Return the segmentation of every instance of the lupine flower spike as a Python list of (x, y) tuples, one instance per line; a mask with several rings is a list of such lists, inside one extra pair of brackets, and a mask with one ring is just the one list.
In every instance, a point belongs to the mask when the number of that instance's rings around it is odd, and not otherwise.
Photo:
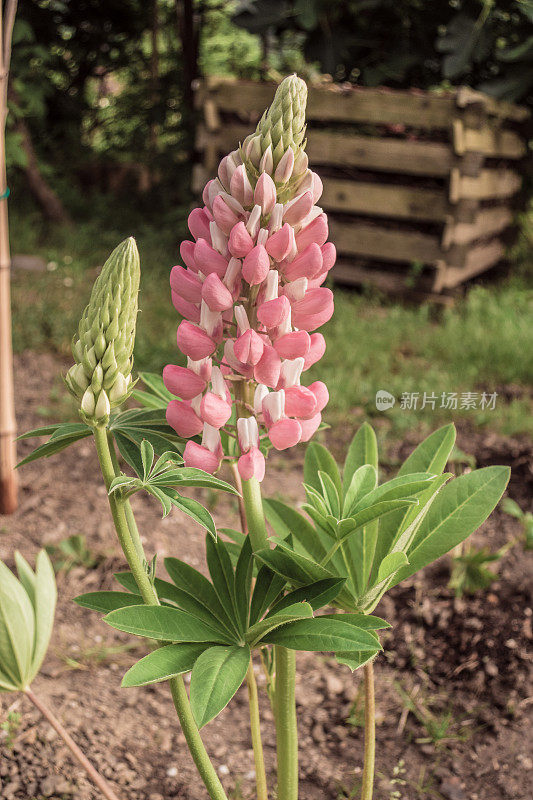
[(326, 342), (318, 330), (333, 314), (333, 294), (323, 284), (336, 259), (335, 246), (328, 242), (327, 216), (317, 204), (323, 188), (319, 177), (309, 169), (305, 148), (305, 110), (308, 89), (303, 81), (292, 75), (280, 84), (271, 107), (266, 111), (253, 134), (219, 163), (218, 177), (208, 182), (203, 193), (204, 207), (192, 210), (188, 225), (194, 240), (182, 242), (180, 250), (183, 265), (173, 267), (170, 280), (174, 306), (184, 318), (177, 330), (177, 345), (187, 359), (187, 367), (168, 365), (163, 374), (165, 385), (177, 398), (169, 403), (166, 419), (181, 437), (201, 436), (201, 443), (188, 441), (184, 453), (185, 463), (214, 473), (223, 455), (219, 430), (228, 426), (235, 405), (240, 453), (238, 468), (242, 479), (263, 479), (266, 464), (259, 446), (261, 436), (268, 436), (273, 447), (280, 451), (310, 439), (321, 423), (321, 412), (329, 400), (326, 385), (319, 380), (306, 387), (301, 384), (302, 374), (323, 356)]
[(107, 424), (111, 409), (123, 403), (131, 393), (133, 386), (131, 373), (133, 364), (133, 352), (138, 304), (138, 295), (140, 276), (139, 254), (134, 239), (130, 237), (119, 245), (110, 255), (94, 285), (89, 302), (80, 321), (77, 335), (73, 337), (72, 350), (75, 362), (64, 378), (70, 392), (81, 401), (81, 417), (90, 424)]

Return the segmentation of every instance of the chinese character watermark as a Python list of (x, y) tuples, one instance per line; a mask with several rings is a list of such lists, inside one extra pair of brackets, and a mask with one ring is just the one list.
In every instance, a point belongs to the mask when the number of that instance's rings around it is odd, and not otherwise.
[[(440, 393), (424, 391), (425, 392), (402, 392), (399, 399), (399, 409), (407, 411), (413, 411), (429, 409), (433, 410), (442, 409), (453, 411), (459, 410), (468, 411), (490, 411), (495, 409), (498, 393), (476, 392), (450, 392), (444, 391)], [(387, 411), (394, 407), (396, 400), (395, 396), (386, 390), (380, 390), (376, 393), (375, 400), (376, 408), (380, 411)]]

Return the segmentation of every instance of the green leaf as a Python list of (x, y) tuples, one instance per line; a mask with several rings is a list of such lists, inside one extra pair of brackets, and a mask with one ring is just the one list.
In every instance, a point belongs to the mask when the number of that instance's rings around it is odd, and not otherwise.
[(160, 647), (141, 659), (126, 672), (122, 681), (122, 687), (132, 687), (157, 683), (190, 671), (198, 658), (206, 649), (205, 645), (183, 643), (167, 645)]
[(37, 674), (46, 655), (53, 629), (54, 619), (57, 597), (57, 591), (54, 570), (48, 555), (44, 549), (38, 553), (36, 560), (35, 582), (34, 587), (35, 631), (34, 645), (32, 661), (32, 671), (31, 680)]
[(312, 619), (306, 619), (290, 623), (268, 634), (263, 640), (268, 643), (279, 645), (296, 650), (327, 652), (331, 651), (352, 652), (373, 650), (375, 652), (382, 648), (370, 632), (354, 626), (337, 618), (319, 616)]
[(316, 582), (296, 589), (288, 593), (273, 605), (270, 609), (268, 616), (278, 613), (284, 609), (298, 602), (308, 602), (314, 611), (315, 611), (325, 606), (335, 599), (341, 590), (345, 583), (345, 578), (328, 578)]
[(218, 478), (200, 469), (188, 467), (180, 467), (161, 474), (154, 479), (158, 485), (182, 486), (208, 488), (223, 491), (235, 495), (240, 495), (235, 487), (225, 481)]
[(79, 440), (91, 435), (91, 430), (87, 426), (83, 426), (83, 432), (58, 435), (38, 447), (16, 465), (16, 469), (41, 458), (47, 458), (65, 449), (72, 444)]
[(286, 580), (274, 571), (273, 571), (265, 565), (260, 567), (253, 592), (251, 603), (249, 624), (253, 624), (262, 617), (273, 602), (283, 590), (286, 584)]
[(127, 592), (113, 591), (97, 591), (80, 595), (74, 598), (74, 602), (82, 607), (106, 614), (114, 610), (130, 606), (142, 605), (142, 597), (138, 594), (132, 594)]
[(418, 530), (408, 554), (409, 564), (400, 570), (391, 585), (394, 585), (440, 557), (464, 540), (483, 523), (498, 503), (509, 481), (510, 468), (502, 466), (491, 466), (465, 474), (447, 484), (436, 497)]
[(34, 429), (26, 432), (16, 437), (15, 441), (23, 440), (25, 439), (51, 435), (56, 432), (56, 430), (62, 427), (62, 423), (55, 423), (44, 426)]
[(397, 572), (401, 567), (409, 563), (406, 555), (402, 552), (394, 552), (387, 555), (380, 564), (378, 571), (377, 580), (378, 584)]
[(349, 488), (354, 474), (361, 466), (368, 465), (373, 466), (377, 474), (378, 464), (378, 450), (376, 436), (371, 426), (365, 422), (360, 427), (353, 438), (348, 451), (345, 461), (343, 475), (344, 486)]
[(232, 618), (226, 612), (220, 601), (213, 585), (205, 576), (186, 563), (175, 558), (166, 558), (164, 561), (165, 567), (173, 583), (180, 589), (193, 597), (207, 609), (228, 631), (232, 631), (235, 636), (239, 635), (239, 630)]
[(199, 728), (203, 727), (223, 710), (235, 694), (244, 680), (250, 661), (250, 651), (248, 647), (230, 646), (232, 647), (212, 647), (205, 651), (197, 660), (192, 671), (190, 689), (190, 699), (193, 716)]
[(218, 642), (224, 639), (218, 630), (188, 613), (181, 610), (165, 606), (151, 606), (139, 605), (117, 609), (107, 614), (104, 619), (108, 624), (117, 629), (140, 636), (168, 642)]
[(331, 453), (323, 446), (313, 441), (307, 448), (304, 461), (304, 482), (312, 487), (319, 492), (321, 492), (321, 485), (318, 472), (322, 471), (328, 474), (336, 488), (339, 496), (342, 496), (342, 483), (338, 467)]
[(355, 671), (369, 662), (375, 657), (377, 651), (362, 651), (357, 653), (347, 653), (335, 652), (335, 658), (339, 664), (348, 666), (353, 672)]
[(142, 475), (143, 467), (139, 449), (136, 443), (131, 440), (118, 430), (112, 431), (113, 437), (120, 454), (129, 466), (134, 470), (137, 475)]
[(378, 479), (377, 472), (373, 465), (367, 464), (356, 469), (352, 476), (351, 481), (346, 491), (343, 507), (343, 517), (347, 518), (350, 516), (352, 509), (356, 505), (358, 501), (365, 497), (368, 493), (376, 488)]
[(329, 475), (321, 470), (320, 469), (318, 474), (322, 489), (323, 495), (327, 502), (327, 503), (330, 512), (337, 520), (340, 516), (341, 507), (340, 502), (340, 497), (333, 481)]
[(408, 475), (398, 476), (385, 483), (382, 484), (369, 493), (358, 502), (354, 508), (354, 512), (358, 512), (371, 506), (380, 501), (401, 499), (412, 497), (430, 487), (435, 476), (424, 473), (417, 473)]
[(277, 535), (285, 539), (290, 533), (303, 547), (308, 554), (313, 558), (320, 561), (326, 553), (326, 549), (322, 546), (313, 526), (297, 511), (281, 501), (270, 499), (264, 499), (263, 504), (268, 521)]
[(35, 609), (35, 574), (26, 560), (19, 551), (15, 551), (14, 558), (19, 579), (25, 590), (32, 604)]
[(264, 619), (251, 626), (246, 633), (246, 640), (252, 648), (270, 632), (293, 621), (313, 617), (313, 610), (311, 606), (304, 602), (299, 602), (285, 608), (279, 612)]
[(174, 395), (165, 387), (163, 379), (161, 375), (157, 373), (147, 372), (140, 372), (139, 376), (149, 393), (165, 401), (164, 409), (171, 400), (175, 399)]
[(365, 630), (372, 631), (391, 628), (391, 625), (384, 619), (368, 614), (356, 612), (355, 613), (349, 612), (350, 613), (334, 614), (327, 614), (322, 617), (340, 619), (344, 622)]
[(154, 459), (154, 449), (150, 442), (146, 439), (142, 439), (140, 451), (142, 464), (143, 468), (143, 474), (142, 478), (145, 483), (148, 479)]
[(214, 541), (208, 537), (206, 539), (206, 559), (209, 572), (216, 593), (226, 613), (234, 623), (238, 631), (242, 633), (242, 630), (235, 595), (235, 579), (230, 557), (227, 551), (225, 543), (222, 540)]
[(420, 443), (401, 466), (398, 473), (399, 476), (420, 472), (425, 472), (439, 475), (444, 469), (454, 445), (456, 433), (454, 425), (451, 423), (436, 430)]
[(167, 488), (163, 491), (168, 497), (174, 506), (178, 508), (199, 524), (215, 539), (217, 538), (216, 526), (212, 517), (208, 510), (200, 503), (192, 498), (182, 496), (174, 489)]
[(0, 561), (0, 664), (7, 678), (19, 688), (24, 688), (30, 675), (30, 670), (34, 641), (35, 621), (34, 610), (30, 599), (21, 583), (4, 563)]
[(268, 549), (263, 549), (255, 553), (257, 558), (271, 569), (296, 586), (307, 585), (323, 579), (335, 577), (329, 571), (312, 560), (302, 555), (296, 553), (283, 545), (278, 544), (274, 550)]

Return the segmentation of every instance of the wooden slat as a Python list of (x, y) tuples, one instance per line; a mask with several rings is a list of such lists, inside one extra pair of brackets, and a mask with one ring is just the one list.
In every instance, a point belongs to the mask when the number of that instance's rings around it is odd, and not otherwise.
[[(455, 94), (451, 92), (442, 94), (416, 93), (367, 88), (361, 89), (351, 88), (345, 89), (332, 85), (325, 88), (310, 87), (306, 115), (308, 120), (360, 122), (379, 124), (404, 124), (429, 129), (445, 129), (449, 127), (451, 115), (455, 105)], [(258, 118), (273, 99), (276, 88), (276, 84), (208, 78), (199, 92), (198, 103), (201, 104), (206, 95), (205, 90), (215, 99), (220, 109), (237, 113), (243, 118)]]
[(442, 258), (442, 251), (437, 237), (416, 232), (405, 231), (377, 225), (372, 225), (359, 222), (341, 222), (332, 218), (330, 222), (331, 240), (335, 242), (338, 252), (345, 255), (352, 255), (407, 263), (418, 261), (428, 265)]
[(520, 122), (526, 120), (530, 115), (530, 111), (525, 107), (512, 104), (505, 101), (500, 101), (490, 96), (467, 87), (461, 87), (457, 92), (457, 107), (464, 108), (471, 104), (481, 104), (487, 113), (503, 119), (509, 119)]
[(447, 266), (440, 276), (440, 280), (439, 289), (446, 288), (452, 288), (477, 275), (481, 274), (496, 264), (503, 256), (505, 251), (502, 243), (497, 239), (485, 244), (480, 245), (471, 249), (467, 256), (464, 267)]
[(446, 248), (456, 245), (463, 245), (468, 244), (476, 240), (493, 236), (503, 231), (511, 224), (513, 217), (511, 210), (505, 206), (500, 206), (488, 209), (479, 212), (476, 218), (472, 223), (462, 222), (457, 222), (451, 217), (446, 226), (443, 236), (443, 247)]
[(465, 127), (462, 120), (456, 119), (453, 124), (454, 149), (457, 154), (461, 156), (468, 152), (477, 152), (489, 157), (516, 159), (522, 158), (526, 153), (527, 149), (524, 141), (513, 131), (494, 126), (490, 124), (478, 130)]
[[(326, 165), (345, 167), (353, 167), (415, 175), (424, 175), (432, 177), (444, 177), (448, 175), (454, 160), (454, 156), (451, 147), (445, 143), (409, 141), (390, 138), (379, 138), (353, 135), (349, 132), (338, 132), (315, 130), (309, 130), (307, 152), (312, 163), (317, 166)], [(242, 124), (222, 124), (216, 132), (207, 132), (203, 127), (199, 129), (197, 136), (197, 148), (203, 150), (207, 143), (207, 137), (216, 137), (217, 146), (221, 155), (234, 149), (253, 130), (253, 126)]]
[(445, 221), (450, 209), (444, 190), (433, 190), (387, 184), (325, 178), (324, 183), (324, 190), (320, 203), (326, 211), (332, 211), (363, 214), (363, 215), (441, 222)]
[(454, 305), (454, 298), (448, 295), (436, 294), (433, 290), (435, 282), (435, 274), (422, 274), (414, 280), (408, 270), (401, 272), (396, 272), (362, 266), (352, 262), (339, 260), (335, 265), (331, 273), (333, 280), (338, 283), (358, 286), (365, 285), (371, 285), (388, 294), (396, 295), (400, 294), (409, 296), (411, 299), (423, 302), (432, 301), (441, 305), (450, 306)]
[(521, 186), (521, 176), (514, 171), (503, 169), (483, 169), (477, 177), (461, 175), (459, 169), (454, 168), (451, 173), (449, 197), (451, 202), (455, 203), (462, 199), (484, 200), (509, 197), (517, 193)]

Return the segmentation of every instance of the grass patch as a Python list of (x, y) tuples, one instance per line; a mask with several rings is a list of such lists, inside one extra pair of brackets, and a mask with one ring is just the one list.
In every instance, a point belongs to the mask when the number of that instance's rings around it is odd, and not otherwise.
[[(510, 435), (521, 433), (533, 435), (533, 419), (531, 413), (531, 387), (533, 376), (533, 291), (524, 276), (491, 287), (475, 286), (453, 308), (444, 310), (428, 306), (407, 306), (370, 295), (336, 289), (336, 314), (324, 329), (328, 347), (324, 359), (311, 371), (310, 380), (321, 379), (327, 383), (331, 397), (326, 419), (336, 426), (373, 417), (383, 430), (398, 435), (415, 428), (429, 430), (450, 419), (465, 419), (477, 426), (486, 426)], [(37, 214), (12, 212), (12, 252), (40, 255), (48, 262), (47, 272), (16, 272), (13, 276), (13, 338), (15, 350), (50, 350), (69, 357), (70, 343), (99, 267), (116, 244), (134, 229), (141, 254), (142, 275), (136, 358), (137, 368), (158, 371), (167, 363), (180, 360), (174, 340), (178, 317), (171, 303), (168, 282), (169, 269), (177, 260), (178, 243), (185, 235), (186, 209), (177, 209), (173, 218), (162, 221), (161, 228), (125, 221), (102, 234), (107, 223), (88, 223), (69, 230), (46, 227)], [(394, 407), (384, 412), (377, 411), (375, 397), (378, 390), (388, 390), (396, 399)], [(481, 393), (498, 392), (495, 410), (479, 409)], [(400, 407), (402, 393), (419, 393), (417, 408), (409, 410)], [(462, 392), (477, 393), (477, 409), (460, 409)], [(459, 395), (457, 410), (442, 407), (442, 393)], [(422, 408), (424, 393), (435, 396), (435, 409), (428, 403)]]

